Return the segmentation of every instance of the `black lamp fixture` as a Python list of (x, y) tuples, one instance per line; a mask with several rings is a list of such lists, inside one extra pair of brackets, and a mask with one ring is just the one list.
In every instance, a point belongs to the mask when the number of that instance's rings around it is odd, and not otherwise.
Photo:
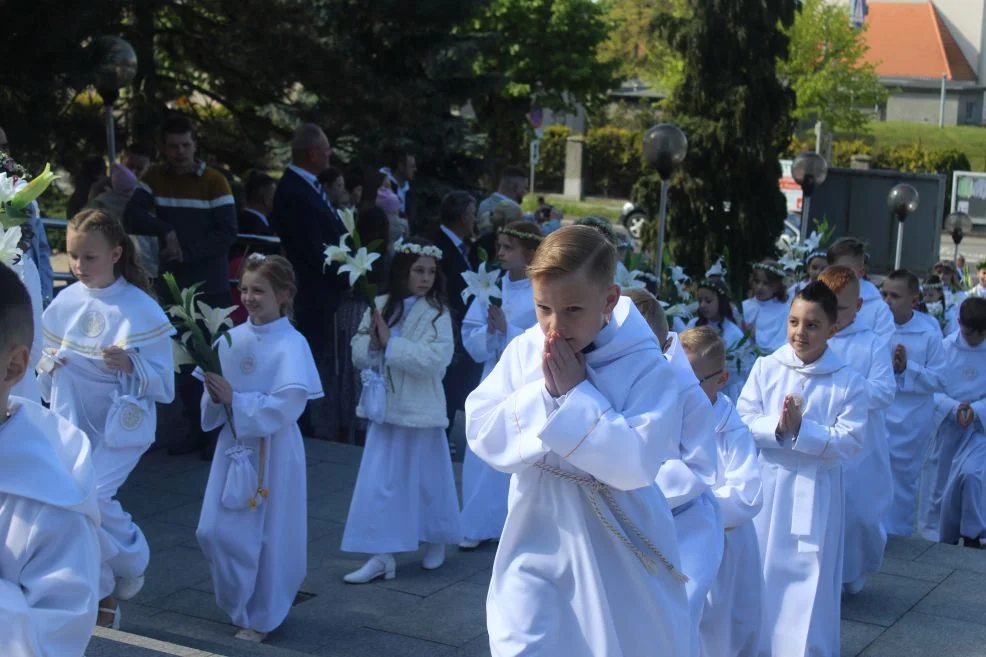
[(687, 155), (688, 143), (686, 135), (674, 124), (664, 123), (653, 126), (646, 131), (643, 140), (643, 150), (646, 163), (658, 172), (661, 178), (661, 191), (658, 222), (658, 230), (655, 260), (656, 264), (657, 286), (659, 291), (662, 277), (664, 244), (666, 223), (667, 200), (669, 180), (675, 169), (681, 165)]
[(911, 184), (901, 183), (892, 188), (888, 194), (887, 201), (891, 216), (898, 221), (898, 226), (895, 263), (895, 269), (900, 269), (901, 263), (904, 222), (908, 216), (917, 210), (919, 203), (919, 193)]
[(113, 114), (113, 106), (119, 97), (120, 89), (132, 83), (137, 71), (137, 56), (131, 45), (122, 38), (114, 36), (104, 36), (94, 39), (89, 47), (93, 70), (94, 84), (103, 101), (107, 135), (107, 148), (110, 166), (114, 163), (116, 156), (115, 131), (115, 122)]
[(816, 188), (826, 181), (828, 166), (826, 159), (816, 152), (806, 151), (797, 155), (792, 165), (792, 176), (802, 189), (803, 197), (799, 236), (801, 243), (806, 240), (808, 233), (808, 225), (810, 218), (809, 210), (811, 197)]

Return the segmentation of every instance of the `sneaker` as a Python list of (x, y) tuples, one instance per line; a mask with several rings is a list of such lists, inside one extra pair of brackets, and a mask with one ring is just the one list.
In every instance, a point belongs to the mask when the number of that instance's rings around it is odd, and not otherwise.
[(462, 550), (473, 550), (477, 548), (481, 545), (483, 541), (479, 540), (466, 539), (460, 542), (457, 546)]

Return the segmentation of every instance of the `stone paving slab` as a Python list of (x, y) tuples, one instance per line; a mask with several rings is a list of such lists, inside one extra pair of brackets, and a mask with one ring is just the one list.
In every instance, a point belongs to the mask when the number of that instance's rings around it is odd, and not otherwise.
[[(360, 586), (343, 584), (342, 575), (360, 566), (365, 557), (340, 551), (340, 542), (362, 451), (359, 447), (307, 439), (309, 528), (308, 575), (302, 590), (313, 597), (296, 604), (285, 623), (260, 646), (233, 639), (236, 629), (215, 605), (209, 571), (194, 536), (209, 465), (195, 457), (169, 457), (161, 451), (149, 452), (123, 489), (120, 499), (144, 530), (153, 550), (145, 588), (135, 600), (123, 604), (124, 631), (223, 656), (293, 657), (316, 655), (339, 657), (489, 657), (485, 623), (485, 597), (495, 552), (495, 544), (464, 553), (450, 546), (445, 566), (437, 571), (424, 571), (420, 566), (421, 553), (397, 555), (397, 578)], [(986, 653), (986, 551), (931, 543), (919, 538), (890, 538), (882, 573), (869, 578), (863, 593), (843, 600), (842, 655), (853, 657), (928, 655), (967, 657)], [(101, 636), (88, 651), (88, 657), (157, 657), (154, 652), (129, 652)]]

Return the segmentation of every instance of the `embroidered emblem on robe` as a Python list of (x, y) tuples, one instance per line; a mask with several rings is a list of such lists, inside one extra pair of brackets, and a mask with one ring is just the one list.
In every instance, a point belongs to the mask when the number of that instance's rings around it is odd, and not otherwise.
[(80, 327), (84, 335), (91, 338), (94, 338), (102, 334), (106, 327), (106, 318), (96, 310), (91, 310), (84, 313), (80, 319)]
[(242, 360), (240, 364), (240, 369), (243, 374), (251, 374), (255, 370), (256, 366), (256, 359), (252, 353), (248, 353)]

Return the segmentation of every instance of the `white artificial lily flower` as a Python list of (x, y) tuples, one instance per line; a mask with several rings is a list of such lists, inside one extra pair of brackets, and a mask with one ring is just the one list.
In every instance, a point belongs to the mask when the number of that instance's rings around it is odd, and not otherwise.
[(182, 343), (172, 339), (172, 344), (174, 371), (178, 373), (181, 367), (187, 365), (196, 365), (196, 362), (186, 348)]
[(361, 247), (355, 254), (351, 256), (347, 254), (345, 264), (341, 265), (338, 272), (341, 275), (348, 272), (350, 288), (354, 286), (360, 277), (365, 276), (372, 268), (373, 263), (381, 256), (377, 253), (369, 253), (365, 247)]
[(675, 265), (670, 267), (670, 276), (672, 280), (677, 283), (681, 281), (686, 281), (691, 279), (684, 271), (682, 267)]
[(646, 283), (641, 279), (643, 272), (636, 270), (629, 271), (624, 268), (617, 268), (615, 284), (619, 286), (622, 290), (642, 289), (646, 288)]
[(197, 306), (202, 321), (203, 321), (210, 336), (215, 337), (221, 327), (225, 326), (229, 328), (233, 328), (233, 322), (230, 316), (237, 308), (236, 306), (225, 308), (213, 308), (209, 306), (201, 301), (197, 301)]
[(467, 287), (461, 293), (463, 301), (468, 304), (469, 298), (475, 296), (481, 304), (489, 304), (491, 298), (501, 298), (501, 292), (498, 282), (501, 271), (497, 269), (486, 271), (486, 262), (481, 262), (477, 272), (467, 271), (462, 273), (462, 277), (466, 283)]
[(327, 245), (324, 251), (324, 266), (328, 266), (337, 263), (345, 263), (350, 254), (349, 248), (346, 244), (349, 234), (340, 237), (338, 246), (332, 245)]
[(350, 209), (339, 209), (337, 212), (346, 230), (347, 235), (351, 234), (356, 231), (355, 217), (353, 211)]
[(23, 252), (18, 246), (22, 236), (21, 228), (17, 226), (5, 230), (0, 224), (0, 262), (9, 267), (13, 267), (23, 257)]
[(698, 307), (698, 303), (681, 303), (666, 308), (665, 312), (667, 317), (680, 317), (683, 319), (689, 319), (694, 316), (694, 314)]
[(4, 205), (12, 200), (15, 194), (15, 181), (5, 173), (0, 173), (0, 205)]
[(806, 254), (814, 251), (818, 249), (821, 241), (822, 237), (817, 231), (813, 231), (804, 243), (804, 250)]

